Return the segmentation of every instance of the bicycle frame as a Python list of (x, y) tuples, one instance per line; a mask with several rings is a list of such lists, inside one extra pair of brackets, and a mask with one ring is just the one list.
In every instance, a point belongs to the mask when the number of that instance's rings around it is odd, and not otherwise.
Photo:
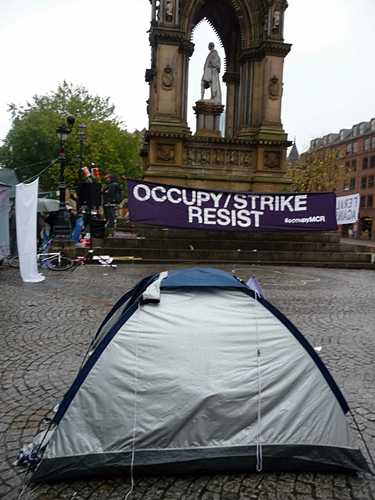
[[(67, 257), (61, 252), (53, 252), (49, 253), (37, 253), (37, 261), (38, 265), (44, 267), (48, 268), (52, 270), (60, 271), (64, 271), (72, 268), (75, 264), (73, 260)], [(14, 258), (8, 259), (8, 265), (11, 267), (19, 268), (19, 261), (18, 256)]]
[(62, 253), (60, 252), (57, 252), (53, 253), (43, 253), (37, 254), (37, 260), (42, 266), (45, 262), (53, 260), (54, 258), (58, 258), (59, 262), (61, 261)]

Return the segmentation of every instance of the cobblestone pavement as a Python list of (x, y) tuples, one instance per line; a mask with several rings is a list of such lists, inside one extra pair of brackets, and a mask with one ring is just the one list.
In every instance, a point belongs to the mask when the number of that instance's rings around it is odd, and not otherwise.
[[(0, 362), (1, 378), (0, 401), (0, 499), (14, 499), (19, 497), (24, 477), (22, 470), (13, 465), (16, 453), (23, 444), (30, 442), (41, 421), (60, 399), (75, 375), (84, 352), (101, 319), (115, 301), (141, 277), (155, 271), (152, 267), (128, 265), (115, 270), (95, 267), (83, 267), (73, 272), (59, 273), (49, 272), (45, 283), (34, 285), (22, 285), (16, 270), (0, 266)], [(375, 273), (367, 271), (328, 270), (256, 266), (239, 268), (237, 272), (243, 279), (254, 273), (263, 284), (267, 297), (286, 313), (306, 335), (314, 346), (322, 346), (322, 356), (346, 395), (371, 450), (375, 452)], [(312, 474), (250, 474), (230, 476), (137, 478), (132, 499), (155, 500), (236, 500), (305, 500), (309, 499), (336, 500), (364, 500), (375, 499), (374, 477)], [(24, 490), (22, 499), (122, 499), (130, 488), (127, 477), (115, 480), (78, 482), (38, 486)]]

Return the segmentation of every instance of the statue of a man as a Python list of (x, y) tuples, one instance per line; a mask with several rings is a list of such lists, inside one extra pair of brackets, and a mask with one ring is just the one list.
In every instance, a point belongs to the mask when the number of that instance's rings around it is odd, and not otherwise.
[(215, 48), (214, 43), (210, 43), (208, 49), (209, 47), (210, 52), (206, 60), (204, 68), (204, 73), (202, 78), (201, 87), (201, 99), (204, 100), (205, 90), (211, 88), (211, 97), (210, 101), (215, 104), (222, 105), (222, 99), (220, 79), (221, 64), (221, 60), (219, 55)]
[(276, 33), (280, 32), (282, 28), (283, 12), (285, 10), (285, 6), (283, 1), (281, 0), (274, 0), (273, 5), (271, 8), (272, 10), (272, 31)]
[(173, 22), (174, 5), (172, 4), (175, 3), (171, 0), (166, 0), (166, 6), (165, 11), (166, 21), (169, 22)]
[(281, 21), (282, 14), (281, 13), (279, 10), (275, 10), (273, 13), (273, 28), (272, 26), (273, 31), (280, 31)]

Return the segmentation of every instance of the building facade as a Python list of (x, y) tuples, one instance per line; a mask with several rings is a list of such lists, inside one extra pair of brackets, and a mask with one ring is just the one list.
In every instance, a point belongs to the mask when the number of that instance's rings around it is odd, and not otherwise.
[(375, 240), (375, 118), (368, 122), (363, 122), (355, 125), (350, 129), (343, 129), (338, 133), (331, 133), (321, 138), (317, 138), (311, 141), (310, 149), (308, 153), (317, 153), (323, 154), (334, 149), (342, 162), (344, 167), (343, 174), (338, 177), (336, 189), (337, 196), (341, 196), (358, 193), (360, 194), (360, 220), (358, 224), (352, 227), (342, 229), (360, 239), (370, 239)]

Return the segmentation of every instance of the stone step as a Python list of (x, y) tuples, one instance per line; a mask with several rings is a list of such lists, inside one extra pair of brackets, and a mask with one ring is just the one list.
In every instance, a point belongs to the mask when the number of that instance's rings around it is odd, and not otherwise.
[(223, 240), (212, 239), (202, 240), (176, 239), (150, 239), (141, 237), (137, 239), (115, 238), (109, 238), (106, 240), (94, 240), (94, 246), (115, 249), (122, 249), (126, 250), (137, 249), (145, 249), (156, 248), (161, 249), (188, 250), (192, 247), (196, 250), (235, 250), (240, 249), (243, 251), (261, 250), (280, 251), (328, 251), (333, 252), (350, 251), (361, 251), (364, 249), (357, 247), (348, 249), (346, 246), (335, 243), (300, 241), (286, 241), (282, 240), (278, 241), (261, 240), (253, 241), (231, 239), (229, 234), (229, 239)]
[(113, 257), (133, 257), (153, 260), (168, 261), (178, 261), (200, 260), (213, 262), (222, 261), (234, 262), (243, 261), (253, 262), (260, 261), (276, 263), (289, 261), (298, 262), (346, 262), (371, 263), (371, 254), (365, 252), (361, 253), (356, 253), (348, 251), (341, 251), (337, 252), (327, 251), (271, 251), (267, 250), (255, 251), (243, 251), (215, 249), (183, 250), (172, 248), (161, 249), (159, 248), (137, 248), (129, 249), (105, 247), (95, 247), (95, 255), (110, 255)]
[(149, 239), (172, 239), (207, 240), (205, 239), (225, 240), (229, 239), (236, 240), (257, 241), (261, 240), (276, 241), (304, 241), (334, 243), (340, 242), (340, 235), (336, 232), (263, 232), (252, 233), (250, 232), (218, 231), (202, 230), (178, 229), (168, 229), (152, 226), (139, 225), (135, 226), (128, 226), (118, 227), (118, 231), (134, 233), (132, 234), (145, 237)]
[(375, 264), (358, 262), (343, 262), (339, 261), (325, 262), (293, 261), (289, 260), (276, 262), (263, 260), (259, 261), (249, 261), (217, 260), (207, 259), (209, 260), (199, 259), (149, 259), (126, 257), (114, 257), (114, 263), (119, 264), (140, 264), (144, 265), (148, 264), (157, 266), (161, 264), (170, 265), (174, 264), (179, 265), (183, 265), (187, 267), (198, 265), (212, 266), (213, 265), (231, 265), (236, 266), (241, 265), (258, 266), (279, 266), (298, 267), (325, 268), (367, 270), (375, 270)]
[(258, 233), (179, 229), (142, 225), (125, 224), (121, 226), (127, 234), (118, 233), (115, 238), (109, 238), (105, 240), (94, 240), (95, 253), (112, 255), (118, 262), (132, 262), (176, 264), (199, 264), (209, 265), (217, 263), (229, 264), (270, 265), (290, 265), (363, 269), (375, 269), (374, 254), (359, 246), (350, 247), (341, 244), (339, 232), (262, 232)]

